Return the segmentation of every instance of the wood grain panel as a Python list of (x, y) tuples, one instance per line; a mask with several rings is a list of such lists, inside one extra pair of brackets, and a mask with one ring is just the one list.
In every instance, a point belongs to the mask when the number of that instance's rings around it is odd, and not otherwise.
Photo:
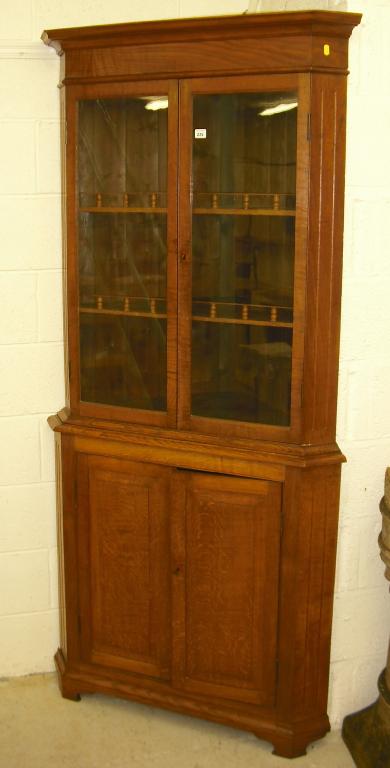
[(67, 655), (67, 645), (66, 614), (65, 571), (63, 541), (64, 532), (63, 521), (63, 488), (62, 473), (61, 450), (61, 435), (57, 433), (55, 436), (55, 460), (56, 482), (56, 514), (57, 532), (58, 554), (58, 581), (59, 603), (60, 635), (60, 645), (65, 656)]
[[(307, 71), (312, 68), (347, 71), (347, 41), (353, 27), (360, 22), (360, 14), (345, 14), (314, 11), (309, 12), (256, 14), (111, 25), (73, 29), (60, 29), (44, 32), (41, 38), (59, 52), (67, 51), (67, 77), (143, 76), (156, 73), (182, 76), (221, 71), (241, 71), (274, 72), (283, 69)], [(324, 57), (323, 44), (330, 44), (331, 56)], [(310, 36), (312, 44), (306, 44)]]
[(342, 266), (342, 237), (343, 229), (346, 99), (346, 79), (333, 76), (312, 75), (311, 123), (310, 202), (308, 239), (307, 302), (303, 396), (304, 442), (319, 443), (334, 439), (335, 431), (337, 395), (340, 315)]
[[(144, 78), (156, 76), (156, 72), (169, 77), (182, 77), (205, 73), (222, 72), (231, 73), (269, 71), (269, 63), (275, 56), (275, 43), (271, 40), (258, 40), (249, 38), (245, 42), (245, 48), (240, 47), (235, 40), (218, 41), (172, 42), (168, 45), (146, 45), (97, 50), (72, 50), (67, 53), (67, 73), (66, 82), (92, 77), (95, 79), (119, 76)], [(273, 66), (273, 71), (287, 71), (292, 61), (299, 62), (298, 69), (303, 69), (310, 63), (310, 52), (306, 45), (305, 36), (289, 39), (288, 46), (279, 52), (277, 64)], [(341, 56), (339, 64), (346, 57)], [(259, 62), (263, 62), (263, 66), (259, 66)]]
[(261, 704), (272, 703), (275, 684), (276, 662), (275, 658), (280, 520), (280, 485), (273, 483), (183, 472), (180, 479), (184, 486), (177, 495), (178, 502), (174, 548), (177, 565), (174, 575), (175, 585), (176, 685), (181, 688), (214, 696)]
[(169, 548), (167, 491), (169, 470), (112, 459), (84, 456), (79, 459), (78, 473), (80, 532), (80, 560), (88, 572), (80, 583), (81, 601), (81, 626), (84, 656), (95, 663), (162, 677), (168, 676), (169, 658), (169, 584), (168, 580)]
[(280, 635), (280, 674), (281, 686), (278, 696), (278, 708), (282, 719), (288, 713), (288, 721), (298, 721), (310, 716), (313, 711), (326, 715), (334, 579), (337, 532), (340, 467), (334, 466), (303, 470), (289, 469), (286, 474), (284, 498), (284, 531), (282, 551)]

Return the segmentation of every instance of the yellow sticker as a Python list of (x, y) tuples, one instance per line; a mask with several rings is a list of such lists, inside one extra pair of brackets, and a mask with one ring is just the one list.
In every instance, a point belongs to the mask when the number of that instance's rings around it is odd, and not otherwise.
[(330, 45), (328, 44), (324, 44), (323, 49), (325, 57), (330, 55)]

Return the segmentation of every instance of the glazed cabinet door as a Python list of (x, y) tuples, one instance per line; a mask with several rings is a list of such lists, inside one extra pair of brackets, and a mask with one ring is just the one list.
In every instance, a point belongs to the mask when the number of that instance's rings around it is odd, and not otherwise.
[(280, 484), (272, 482), (187, 472), (180, 472), (175, 496), (173, 548), (174, 563), (173, 576), (174, 685), (189, 692), (271, 707), (275, 696), (279, 557), (281, 510)]
[(284, 439), (298, 426), (302, 350), (305, 247), (308, 190), (307, 185), (308, 149), (307, 128), (308, 106), (308, 80), (299, 76), (243, 77), (198, 79), (181, 82), (181, 175), (179, 209), (179, 228), (181, 257), (179, 272), (179, 423), (196, 431), (209, 431), (245, 437), (274, 436)]
[(176, 423), (176, 228), (177, 83), (169, 81), (152, 82), (127, 85), (80, 86), (70, 89), (67, 98), (68, 145), (67, 158), (69, 347), (71, 365), (71, 403), (80, 413), (164, 425)]
[(170, 470), (152, 465), (79, 454), (77, 476), (77, 507), (80, 655), (83, 662), (166, 679), (169, 675), (170, 643), (170, 590), (168, 502)]

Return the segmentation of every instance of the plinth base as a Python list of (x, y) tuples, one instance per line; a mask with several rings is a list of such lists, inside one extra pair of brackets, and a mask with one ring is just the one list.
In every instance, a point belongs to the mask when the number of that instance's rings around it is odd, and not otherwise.
[(358, 768), (390, 768), (390, 704), (384, 680), (384, 672), (379, 679), (378, 685), (380, 693), (379, 699), (372, 705), (358, 712), (348, 716), (344, 719), (342, 733), (343, 738)]

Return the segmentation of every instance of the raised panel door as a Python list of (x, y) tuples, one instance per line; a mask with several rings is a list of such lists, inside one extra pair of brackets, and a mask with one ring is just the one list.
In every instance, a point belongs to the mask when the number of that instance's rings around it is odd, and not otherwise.
[(177, 487), (173, 547), (176, 565), (173, 580), (175, 684), (180, 688), (207, 695), (262, 705), (272, 705), (275, 696), (280, 524), (280, 487), (278, 483), (185, 472), (180, 475)]
[(78, 526), (79, 538), (81, 655), (84, 661), (108, 667), (113, 667), (161, 678), (169, 678), (170, 654), (170, 606), (168, 497), (170, 470), (140, 463), (81, 455), (78, 466), (78, 497), (79, 503)]

